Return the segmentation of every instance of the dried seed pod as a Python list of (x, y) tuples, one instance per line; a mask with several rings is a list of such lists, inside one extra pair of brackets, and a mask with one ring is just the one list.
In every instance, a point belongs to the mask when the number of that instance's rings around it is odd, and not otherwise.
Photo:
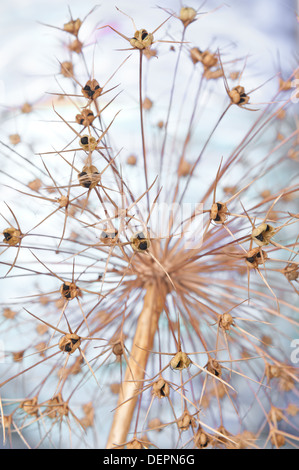
[(11, 246), (15, 246), (20, 242), (21, 238), (21, 232), (13, 227), (6, 228), (3, 232), (4, 237), (3, 242)]
[(21, 110), (21, 112), (24, 114), (29, 114), (33, 109), (32, 105), (31, 105), (27, 102), (26, 102), (22, 105)]
[(79, 145), (85, 150), (91, 152), (95, 150), (98, 144), (97, 139), (96, 141), (95, 137), (87, 135), (83, 135), (80, 139), (79, 141)]
[(42, 184), (41, 180), (37, 178), (37, 179), (34, 180), (29, 183), (28, 182), (28, 187), (32, 190), (38, 192), (42, 185)]
[(210, 442), (210, 439), (207, 433), (199, 426), (199, 427), (195, 435), (194, 436), (194, 443), (196, 447), (200, 448), (204, 448), (208, 446)]
[(217, 224), (221, 224), (225, 222), (227, 218), (228, 212), (228, 210), (226, 205), (227, 204), (218, 202), (213, 204), (212, 205), (210, 212), (210, 218)]
[(92, 110), (88, 108), (84, 108), (81, 113), (76, 115), (76, 122), (81, 125), (86, 126), (87, 126), (91, 125), (95, 118), (94, 114)]
[(268, 257), (266, 253), (267, 252), (265, 252), (259, 248), (256, 248), (251, 250), (246, 254), (245, 261), (248, 267), (253, 268), (258, 268), (258, 265), (263, 264), (264, 262)]
[(128, 165), (132, 165), (132, 166), (136, 165), (137, 159), (135, 155), (130, 155), (127, 159), (127, 163)]
[(217, 377), (221, 377), (222, 371), (221, 367), (218, 361), (212, 358), (211, 357), (205, 367), (209, 372)]
[(154, 40), (153, 34), (152, 33), (148, 33), (145, 29), (143, 29), (135, 31), (134, 37), (130, 39), (130, 43), (132, 47), (141, 50), (145, 49), (150, 48)]
[(20, 407), (21, 408), (28, 414), (32, 415), (33, 416), (37, 416), (38, 414), (38, 408), (37, 404), (38, 402), (37, 397), (33, 397), (35, 398), (25, 400), (21, 402)]
[(144, 447), (143, 443), (139, 440), (135, 438), (136, 439), (132, 439), (129, 443), (128, 441), (127, 446), (126, 444), (127, 449), (144, 449)]
[(295, 404), (291, 403), (289, 403), (286, 412), (287, 410), (287, 414), (291, 416), (295, 416), (297, 415), (299, 411), (299, 407)]
[(69, 408), (67, 403), (63, 401), (61, 394), (58, 394), (46, 402), (47, 405), (46, 412), (47, 417), (54, 419), (58, 417), (60, 417), (67, 416), (69, 412)]
[(299, 275), (299, 265), (298, 265), (294, 263), (288, 263), (285, 267), (283, 271), (283, 273), (288, 280), (290, 281), (294, 281), (298, 279)]
[(63, 29), (65, 31), (76, 36), (77, 36), (80, 28), (82, 24), (81, 20), (78, 18), (79, 19), (69, 21), (69, 22), (64, 24)]
[(254, 241), (260, 246), (264, 246), (269, 244), (270, 240), (273, 236), (275, 233), (275, 229), (271, 225), (264, 223), (257, 227), (257, 228), (253, 229), (251, 236)]
[(100, 96), (103, 90), (100, 86), (97, 80), (93, 79), (92, 80), (88, 80), (86, 84), (82, 89), (81, 91), (82, 91), (83, 96), (89, 99), (94, 100)]
[(152, 394), (159, 398), (160, 399), (164, 397), (168, 397), (169, 396), (170, 388), (167, 382), (161, 377), (160, 379), (153, 384), (152, 390)]
[(172, 359), (170, 362), (170, 367), (174, 370), (182, 370), (187, 368), (190, 366), (191, 362), (190, 358), (187, 355), (187, 354), (181, 351), (179, 351)]
[(106, 245), (111, 245), (115, 244), (118, 240), (118, 230), (116, 229), (106, 229), (101, 232), (100, 238), (101, 242), (105, 244)]
[(191, 163), (187, 161), (184, 159), (182, 159), (179, 165), (178, 171), (178, 175), (183, 177), (189, 175), (192, 167)]
[(185, 28), (190, 24), (195, 21), (197, 13), (196, 10), (191, 7), (182, 7), (180, 11), (179, 19), (181, 20)]
[(57, 199), (57, 203), (58, 202), (60, 207), (63, 208), (63, 207), (67, 207), (69, 203), (69, 198), (66, 196), (61, 196), (61, 197)]
[(143, 109), (148, 110), (150, 110), (152, 108), (153, 104), (153, 103), (147, 96), (142, 103)]
[(131, 237), (131, 241), (132, 247), (135, 251), (140, 252), (144, 252), (149, 248), (151, 243), (149, 238), (143, 233), (145, 232), (137, 232)]
[(10, 142), (12, 145), (16, 145), (21, 142), (21, 138), (19, 134), (11, 134), (9, 137)]
[(230, 313), (225, 313), (221, 315), (220, 314), (219, 322), (219, 326), (225, 330), (230, 330), (231, 326), (234, 326), (234, 323), (233, 318)]
[(73, 66), (72, 62), (68, 61), (65, 61), (61, 63), (60, 70), (61, 74), (65, 77), (73, 77), (74, 73)]
[(272, 445), (273, 445), (278, 448), (279, 448), (285, 445), (285, 439), (283, 435), (278, 432), (274, 431), (273, 433), (272, 431), (271, 440), (270, 438)]
[(121, 343), (122, 342), (118, 342), (114, 344), (112, 348), (112, 352), (117, 356), (121, 356), (123, 353), (123, 347)]
[(73, 52), (77, 52), (75, 53), (79, 54), (82, 52), (83, 44), (83, 43), (77, 39), (73, 40), (68, 46), (68, 49)]
[(80, 346), (81, 342), (81, 338), (76, 334), (72, 333), (65, 334), (67, 335), (62, 336), (59, 342), (59, 347), (61, 351), (66, 352), (70, 354), (74, 353), (76, 349)]
[(8, 307), (6, 308), (4, 308), (3, 312), (3, 316), (8, 319), (12, 319), (16, 316), (17, 312), (12, 310)]
[(76, 285), (74, 282), (65, 282), (61, 285), (60, 290), (61, 296), (69, 300), (76, 298), (74, 297), (82, 296), (82, 292), (81, 291)]
[(205, 50), (207, 51), (203, 51), (200, 55), (200, 60), (202, 63), (205, 69), (210, 69), (218, 64), (218, 58), (216, 54), (209, 52), (211, 51)]
[(279, 408), (272, 406), (270, 410), (268, 415), (271, 421), (275, 423), (282, 420), (284, 415), (283, 416), (283, 411)]
[(228, 92), (228, 94), (232, 102), (232, 104), (235, 104), (241, 107), (249, 102), (249, 98), (250, 99), (248, 95), (246, 95), (245, 90), (243, 86), (238, 85)]
[(91, 165), (85, 165), (82, 170), (82, 172), (78, 174), (78, 178), (79, 182), (80, 185), (86, 188), (92, 189), (93, 188), (97, 185), (100, 180), (100, 174), (98, 170), (95, 166)]
[(182, 431), (187, 431), (190, 427), (191, 425), (192, 429), (195, 425), (195, 421), (194, 417), (192, 417), (188, 411), (189, 410), (185, 410), (181, 417), (177, 420), (178, 428)]

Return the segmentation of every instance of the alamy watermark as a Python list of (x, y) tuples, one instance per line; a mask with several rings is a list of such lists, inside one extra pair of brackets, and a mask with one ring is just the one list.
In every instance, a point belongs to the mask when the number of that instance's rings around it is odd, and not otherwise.
[(292, 352), (290, 357), (291, 361), (293, 364), (297, 364), (299, 361), (299, 339), (293, 339), (290, 345), (293, 349), (294, 348)]

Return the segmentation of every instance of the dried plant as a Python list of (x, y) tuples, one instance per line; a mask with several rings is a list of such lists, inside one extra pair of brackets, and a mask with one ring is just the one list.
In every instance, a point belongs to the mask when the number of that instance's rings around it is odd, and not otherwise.
[[(254, 76), (255, 86), (251, 88), (250, 58), (237, 56), (219, 44), (211, 48), (189, 42), (188, 33), (206, 19), (192, 7), (183, 7), (176, 12), (161, 8), (161, 24), (136, 26), (133, 18), (117, 9), (127, 30), (101, 20), (89, 41), (81, 32), (87, 20), (101, 11), (95, 8), (82, 19), (71, 16), (61, 25), (47, 25), (53, 37), (61, 37), (65, 47), (56, 65), (58, 70), (52, 89), (36, 103), (22, 103), (16, 121), (32, 126), (37, 116), (42, 130), (32, 141), (26, 141), (26, 133), (12, 133), (1, 141), (1, 172), (3, 184), (1, 263), (2, 306), (1, 335), (4, 355), (1, 366), (0, 402), (3, 441), (7, 446), (109, 448), (228, 448), (297, 447), (299, 438), (296, 352), (291, 342), (298, 337), (298, 238), (298, 133), (293, 86), (286, 86), (299, 77), (297, 66), (285, 78), (279, 73), (266, 83)], [(117, 39), (120, 51), (109, 48), (110, 38)], [(113, 69), (104, 69), (110, 56)], [(269, 98), (269, 84), (276, 90)], [(131, 88), (124, 77), (127, 69)]]

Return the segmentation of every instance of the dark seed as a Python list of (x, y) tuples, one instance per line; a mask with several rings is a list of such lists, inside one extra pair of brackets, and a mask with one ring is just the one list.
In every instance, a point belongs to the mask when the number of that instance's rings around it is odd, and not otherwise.
[(148, 245), (146, 241), (142, 242), (139, 244), (139, 249), (143, 251), (147, 249), (148, 247)]
[(88, 137), (82, 137), (81, 140), (81, 144), (83, 145), (87, 145), (88, 143)]
[(255, 237), (255, 238), (262, 242), (264, 241), (264, 238), (262, 233), (258, 235)]

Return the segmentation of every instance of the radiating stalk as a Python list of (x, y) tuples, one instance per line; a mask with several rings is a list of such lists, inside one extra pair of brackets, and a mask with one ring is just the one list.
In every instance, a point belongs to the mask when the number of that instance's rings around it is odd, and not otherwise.
[(122, 383), (117, 406), (115, 412), (106, 447), (108, 448), (121, 447), (126, 442), (138, 397), (138, 392), (142, 389), (145, 371), (150, 351), (152, 350), (155, 334), (157, 330), (159, 318), (164, 305), (166, 293), (164, 294), (159, 286), (159, 290), (154, 282), (146, 286), (143, 308), (138, 319), (135, 335), (124, 379)]

